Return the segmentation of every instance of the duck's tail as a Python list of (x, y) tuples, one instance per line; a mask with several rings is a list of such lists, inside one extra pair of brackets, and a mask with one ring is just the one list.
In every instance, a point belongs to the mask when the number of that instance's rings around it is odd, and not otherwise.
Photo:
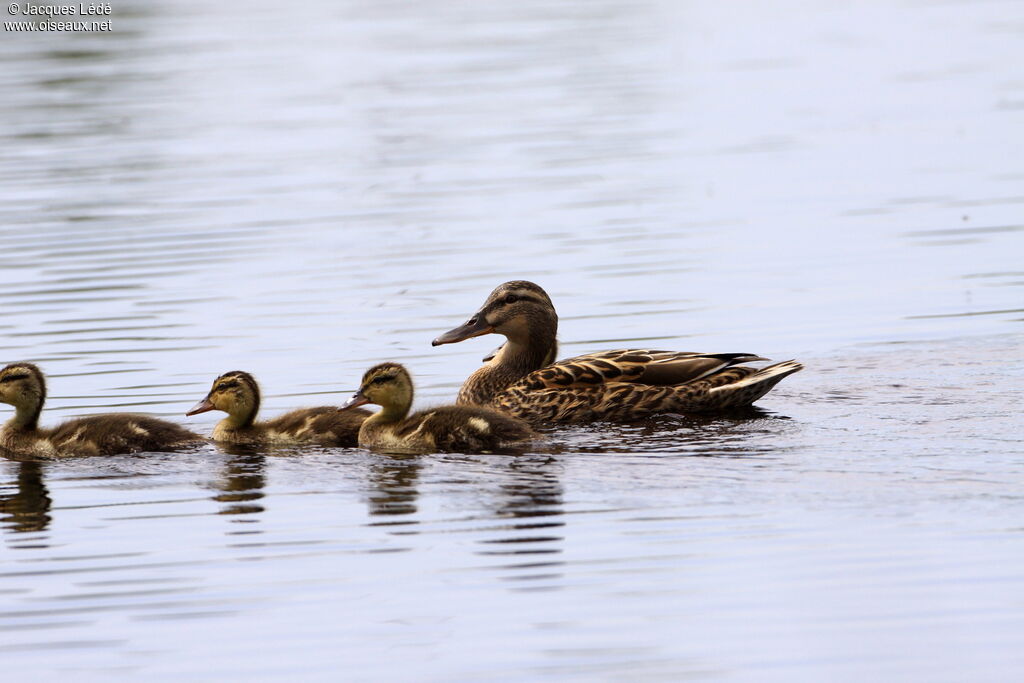
[(758, 369), (745, 368), (752, 372), (737, 380), (711, 387), (708, 391), (706, 399), (707, 405), (703, 410), (721, 410), (748, 406), (762, 397), (784, 378), (803, 369), (803, 365), (794, 360), (789, 360)]

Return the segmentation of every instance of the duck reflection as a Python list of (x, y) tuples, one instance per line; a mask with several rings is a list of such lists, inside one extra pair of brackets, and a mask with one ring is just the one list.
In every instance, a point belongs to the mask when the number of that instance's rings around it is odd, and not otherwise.
[[(509, 458), (505, 466), (496, 511), (502, 516), (526, 518), (561, 516), (564, 490), (560, 480), (561, 468), (556, 459), (549, 456), (524, 456)], [(563, 526), (564, 522), (556, 522), (555, 526)], [(540, 526), (549, 526), (548, 522), (542, 522)], [(528, 524), (520, 528), (529, 528)]]
[[(368, 477), (371, 490), (368, 501), (370, 516), (388, 516), (393, 517), (417, 513), (416, 501), (419, 495), (417, 485), (422, 465), (419, 455), (379, 454), (370, 465)], [(413, 520), (401, 520), (405, 523), (413, 523)]]
[(46, 531), (51, 519), (49, 513), (52, 502), (44, 481), (44, 464), (37, 462), (17, 462), (17, 477), (0, 487), (0, 523), (12, 532), (17, 533)]
[(229, 515), (255, 515), (265, 511), (264, 505), (255, 501), (260, 501), (265, 497), (266, 475), (266, 457), (253, 449), (236, 446), (223, 449), (230, 455), (223, 468), (219, 478), (214, 481), (213, 486), (221, 492), (213, 496), (213, 500), (225, 504), (220, 510), (220, 514)]
[(580, 453), (604, 454), (609, 453), (646, 454), (659, 453), (713, 457), (758, 457), (778, 449), (772, 443), (780, 429), (784, 429), (791, 418), (755, 407), (749, 407), (711, 416), (697, 415), (664, 415), (627, 423), (613, 424), (570, 426), (549, 434), (546, 451), (553, 455)]
[(518, 521), (499, 527), (500, 533), (495, 537), (480, 542), (487, 547), (476, 554), (514, 559), (511, 563), (506, 561), (495, 568), (508, 572), (502, 576), (503, 580), (526, 583), (516, 588), (523, 590), (556, 590), (560, 588), (563, 575), (560, 569), (566, 562), (554, 557), (563, 553), (564, 535), (561, 530), (565, 525), (561, 463), (555, 458), (546, 455), (517, 457), (498, 462), (500, 481), (495, 508), (498, 518), (511, 518)]

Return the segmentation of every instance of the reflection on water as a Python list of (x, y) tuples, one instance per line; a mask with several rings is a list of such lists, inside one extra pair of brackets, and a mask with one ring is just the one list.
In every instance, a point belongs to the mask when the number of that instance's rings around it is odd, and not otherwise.
[[(157, 3), (118, 0), (109, 35), (52, 32), (3, 36), (0, 175), (0, 356), (40, 363), (50, 379), (45, 426), (78, 414), (131, 409), (178, 421), (215, 376), (234, 367), (252, 372), (277, 392), (264, 396), (263, 414), (344, 400), (368, 365), (391, 359), (410, 365), (422, 405), (449, 400), (497, 338), (432, 349), (429, 340), (472, 311), (498, 282), (536, 279), (557, 304), (564, 355), (628, 345), (797, 357), (808, 366), (748, 412), (718, 417), (664, 416), (631, 424), (557, 428), (530, 454), (393, 456), (352, 449), (222, 449), (37, 463), (0, 459), (0, 651), (8, 677), (320, 678), (391, 679), (683, 678), (1008, 680), (1024, 670), (1012, 597), (1023, 593), (1020, 468), (1021, 304), (1021, 34), (1024, 28), (1001, 3), (827, 4), (572, 0), (388, 3), (310, 1), (287, 13), (276, 3)], [(216, 415), (188, 422), (208, 433)]]
[(508, 581), (525, 582), (521, 590), (554, 590), (562, 587), (564, 575), (560, 569), (566, 562), (560, 558), (564, 544), (563, 529), (566, 525), (563, 506), (563, 488), (560, 480), (561, 466), (556, 459), (549, 457), (523, 457), (508, 460), (504, 467), (508, 471), (507, 479), (500, 485), (495, 512), (498, 519), (509, 518), (515, 520), (497, 536), (480, 541), (486, 549), (477, 551), (479, 555), (496, 556), (502, 563), (493, 567), (501, 571), (502, 578)]
[[(368, 481), (370, 492), (368, 501), (370, 514), (376, 516), (395, 516), (410, 515), (417, 512), (416, 501), (419, 494), (416, 488), (420, 470), (422, 466), (419, 455), (380, 454), (369, 464)], [(414, 523), (409, 520), (394, 520), (387, 523)]]
[(640, 420), (627, 424), (600, 424), (551, 430), (547, 437), (551, 453), (636, 453), (639, 445), (643, 453), (650, 454), (660, 453), (712, 457), (756, 457), (761, 453), (776, 453), (787, 448), (779, 443), (759, 446), (754, 443), (760, 437), (776, 437), (786, 434), (788, 417), (754, 406), (715, 416), (695, 415), (665, 415)]
[(517, 517), (528, 518), (562, 515), (561, 509), (563, 490), (559, 477), (561, 468), (557, 460), (550, 457), (523, 457), (510, 459), (503, 463), (508, 469), (508, 480), (501, 484), (500, 504), (496, 511), (498, 517)]
[(5, 482), (0, 490), (0, 518), (5, 528), (17, 533), (45, 531), (51, 520), (50, 511), (52, 502), (43, 478), (44, 465), (37, 462), (18, 462), (16, 476), (13, 480)]
[(262, 500), (265, 496), (265, 456), (255, 453), (242, 453), (240, 447), (232, 446), (230, 450), (238, 452), (230, 457), (223, 467), (222, 474), (213, 484), (221, 492), (213, 497), (215, 501), (226, 504), (221, 510), (221, 514), (236, 515), (258, 514), (265, 511), (263, 504), (252, 502)]

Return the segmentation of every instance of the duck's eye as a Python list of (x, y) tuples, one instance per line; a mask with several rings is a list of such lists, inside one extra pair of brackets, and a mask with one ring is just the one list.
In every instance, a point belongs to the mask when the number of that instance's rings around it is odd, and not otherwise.
[(223, 383), (218, 386), (218, 390), (222, 390), (236, 388), (240, 386), (237, 381), (231, 381)]
[(504, 302), (506, 304), (511, 304), (516, 303), (520, 298), (514, 294), (510, 294), (505, 297)]
[(28, 378), (30, 376), (27, 374), (12, 374), (0, 378), (0, 383), (6, 383)]

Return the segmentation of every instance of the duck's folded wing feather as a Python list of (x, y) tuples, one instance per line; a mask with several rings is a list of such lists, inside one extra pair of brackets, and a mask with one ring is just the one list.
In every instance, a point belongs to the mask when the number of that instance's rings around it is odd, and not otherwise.
[(753, 354), (741, 353), (712, 354), (656, 350), (622, 349), (587, 354), (556, 362), (527, 375), (517, 385), (526, 390), (561, 389), (572, 387), (591, 387), (609, 382), (628, 382), (659, 386), (678, 385), (708, 377), (739, 363), (767, 360)]
[(60, 449), (68, 451), (95, 451), (103, 454), (124, 451), (154, 449), (200, 439), (197, 435), (176, 424), (147, 416), (128, 414), (111, 414), (73, 419), (56, 427), (49, 438)]

